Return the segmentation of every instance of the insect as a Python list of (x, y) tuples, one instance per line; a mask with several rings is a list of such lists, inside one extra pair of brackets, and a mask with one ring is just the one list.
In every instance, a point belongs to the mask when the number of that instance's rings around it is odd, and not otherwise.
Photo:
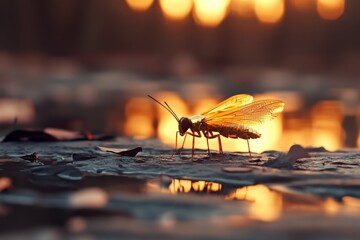
[(194, 154), (195, 137), (205, 137), (207, 141), (208, 153), (210, 156), (209, 144), (208, 139), (218, 138), (219, 153), (223, 155), (223, 152), (220, 135), (227, 138), (239, 138), (247, 140), (247, 144), (250, 157), (251, 155), (249, 139), (256, 139), (261, 137), (261, 134), (254, 130), (252, 127), (274, 118), (284, 110), (284, 101), (272, 99), (266, 99), (254, 101), (252, 96), (247, 94), (239, 94), (231, 97), (210, 108), (201, 114), (190, 117), (183, 117), (179, 118), (169, 105), (165, 102), (163, 104), (151, 96), (149, 94), (148, 96), (172, 114), (178, 123), (178, 130), (176, 133), (175, 148), (175, 152), (177, 152), (177, 142), (178, 134), (185, 137), (184, 138), (181, 149), (183, 149), (187, 134), (193, 137), (192, 144), (192, 158)]

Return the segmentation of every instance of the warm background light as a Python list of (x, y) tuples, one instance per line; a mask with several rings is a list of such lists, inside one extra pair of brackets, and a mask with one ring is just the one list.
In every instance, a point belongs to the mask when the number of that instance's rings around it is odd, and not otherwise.
[(154, 129), (152, 124), (154, 116), (152, 111), (151, 102), (146, 98), (134, 98), (129, 100), (126, 104), (125, 109), (125, 120), (124, 127), (126, 136), (130, 136), (136, 138), (146, 138), (150, 137), (154, 135)]
[(321, 17), (322, 18), (326, 20), (335, 20), (339, 18), (343, 13), (345, 8), (345, 0), (318, 0), (317, 3), (317, 10), (319, 14)]
[(193, 2), (192, 0), (160, 0), (159, 2), (162, 10), (166, 17), (170, 19), (176, 20), (180, 20), (183, 19), (188, 16), (192, 8)]
[(136, 11), (144, 11), (146, 10), (152, 5), (153, 1), (154, 0), (126, 0), (126, 2), (130, 8)]
[(284, 2), (283, 0), (255, 0), (254, 4), (255, 10), (256, 15), (259, 21), (266, 23), (275, 23), (281, 20), (284, 14), (285, 9)]
[(215, 27), (219, 25), (224, 19), (226, 15), (228, 6), (230, 2), (230, 0), (194, 0), (194, 14), (195, 20), (199, 25), (211, 27)]
[[(159, 121), (158, 122), (159, 126), (158, 127), (158, 136), (161, 141), (167, 144), (175, 146), (175, 139), (176, 131), (178, 131), (178, 123), (172, 115), (162, 107), (155, 103), (157, 107), (159, 115), (158, 116)], [(183, 116), (189, 116), (188, 109), (186, 104), (183, 99), (182, 99), (176, 94), (172, 92), (161, 92), (155, 96), (160, 102), (166, 101), (175, 112), (180, 119)], [(178, 141), (178, 147), (181, 146), (182, 140), (179, 136)]]
[(329, 150), (337, 150), (341, 148), (342, 128), (341, 123), (343, 116), (342, 108), (339, 102), (335, 101), (321, 101), (314, 106), (312, 110), (312, 119), (313, 127), (312, 125), (313, 146), (325, 146)]
[(316, 5), (315, 4), (314, 0), (290, 0), (291, 5), (295, 7), (298, 11), (299, 10), (303, 11), (308, 10), (312, 7)]
[(232, 0), (231, 3), (231, 10), (237, 13), (239, 16), (246, 17), (252, 16), (254, 12), (254, 0)]

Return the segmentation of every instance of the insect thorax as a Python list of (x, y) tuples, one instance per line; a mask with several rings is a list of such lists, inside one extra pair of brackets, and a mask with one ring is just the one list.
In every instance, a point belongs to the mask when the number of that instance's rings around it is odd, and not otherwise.
[(189, 118), (191, 121), (193, 125), (193, 129), (196, 131), (200, 131), (200, 127), (203, 122), (203, 121), (205, 118), (204, 116), (200, 115), (197, 115), (193, 116)]

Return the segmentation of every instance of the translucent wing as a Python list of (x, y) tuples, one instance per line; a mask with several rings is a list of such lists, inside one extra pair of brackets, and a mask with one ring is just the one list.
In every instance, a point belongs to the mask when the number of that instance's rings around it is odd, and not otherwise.
[(250, 103), (253, 101), (253, 97), (251, 95), (243, 94), (238, 94), (227, 99), (214, 106), (203, 113), (201, 115), (205, 116), (207, 118), (212, 118), (212, 117), (225, 112), (230, 112), (242, 106)]
[(249, 127), (260, 124), (275, 117), (282, 112), (284, 107), (284, 103), (280, 100), (268, 99), (255, 101), (249, 104), (238, 107), (228, 107), (229, 111), (222, 111), (205, 118), (205, 122), (210, 125), (214, 126)]

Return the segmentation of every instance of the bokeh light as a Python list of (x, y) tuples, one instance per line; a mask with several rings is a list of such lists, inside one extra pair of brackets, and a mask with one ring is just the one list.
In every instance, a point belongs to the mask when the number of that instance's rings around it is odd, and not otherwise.
[(187, 17), (189, 14), (192, 8), (193, 2), (192, 0), (159, 0), (159, 3), (162, 10), (166, 17), (173, 20), (181, 20)]
[(254, 13), (254, 0), (232, 0), (230, 6), (231, 6), (231, 10), (239, 15), (239, 16), (246, 17), (252, 16)]
[(226, 16), (228, 7), (230, 2), (230, 0), (194, 0), (194, 16), (196, 23), (202, 26), (212, 27), (216, 27), (217, 26), (223, 21)]
[(275, 23), (279, 22), (282, 18), (284, 14), (285, 8), (284, 1), (282, 0), (255, 0), (254, 4), (256, 16), (257, 16), (258, 20), (264, 23)]
[(126, 136), (130, 136), (136, 138), (146, 138), (150, 137), (154, 135), (154, 131), (152, 123), (152, 119), (154, 118), (153, 113), (151, 110), (151, 104), (147, 98), (142, 98), (136, 97), (131, 99), (126, 103), (125, 110), (125, 119), (124, 130)]
[(130, 8), (136, 11), (144, 11), (148, 9), (152, 5), (153, 1), (154, 0), (126, 0), (126, 2)]
[(317, 10), (321, 18), (325, 19), (326, 20), (335, 20), (342, 16), (343, 13), (345, 8), (345, 0), (318, 0), (317, 3)]

